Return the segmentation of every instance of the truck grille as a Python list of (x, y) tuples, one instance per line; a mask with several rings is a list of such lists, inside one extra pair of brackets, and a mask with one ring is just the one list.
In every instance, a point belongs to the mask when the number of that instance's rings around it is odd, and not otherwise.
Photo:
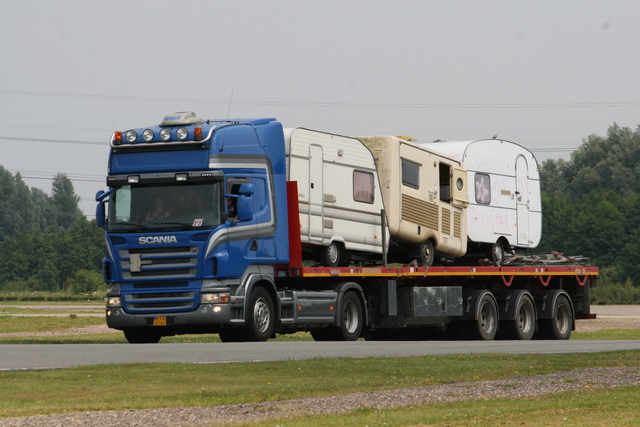
[(182, 292), (166, 292), (144, 293), (125, 293), (123, 301), (125, 311), (131, 313), (150, 313), (158, 311), (187, 311), (196, 308), (197, 304), (196, 291), (184, 291)]
[(195, 246), (191, 247), (187, 246), (185, 247), (158, 247), (126, 250), (128, 249), (124, 249), (119, 252), (121, 262), (123, 280), (139, 279), (178, 278), (192, 278), (197, 276), (198, 258), (198, 247)]

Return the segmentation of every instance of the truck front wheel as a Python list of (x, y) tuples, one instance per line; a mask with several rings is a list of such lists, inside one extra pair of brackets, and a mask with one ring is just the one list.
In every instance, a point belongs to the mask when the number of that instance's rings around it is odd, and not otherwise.
[(273, 301), (271, 296), (266, 289), (259, 287), (252, 292), (248, 307), (249, 311), (243, 333), (243, 338), (247, 341), (266, 341), (273, 335), (275, 327), (275, 313)]

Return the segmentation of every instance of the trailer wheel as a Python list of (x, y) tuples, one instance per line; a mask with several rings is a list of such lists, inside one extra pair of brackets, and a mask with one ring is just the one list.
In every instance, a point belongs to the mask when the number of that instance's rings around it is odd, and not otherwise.
[(499, 240), (497, 241), (491, 245), (490, 252), (489, 257), (490, 255), (490, 260), (499, 265), (503, 262), (504, 258), (504, 248), (502, 242)]
[(531, 298), (526, 295), (522, 295), (517, 302), (515, 319), (511, 320), (505, 320), (501, 321), (501, 327), (503, 331), (505, 339), (522, 340), (529, 340), (532, 338), (535, 331), (535, 307)]
[(565, 340), (569, 340), (572, 330), (572, 309), (568, 298), (564, 295), (559, 295), (554, 304), (552, 313), (553, 317), (550, 319), (543, 319), (539, 321), (540, 327), (540, 333), (541, 337), (546, 339)]
[(162, 336), (158, 331), (151, 330), (148, 328), (134, 328), (123, 330), (125, 337), (129, 343), (133, 344), (154, 343), (158, 343)]
[(241, 333), (245, 341), (267, 341), (273, 335), (275, 327), (275, 314), (273, 301), (271, 296), (265, 288), (261, 287), (257, 287), (251, 294), (248, 307), (248, 313), (246, 323)]
[(435, 251), (433, 239), (429, 239), (419, 245), (419, 256), (420, 264), (424, 266), (432, 266), (435, 259)]
[(320, 260), (321, 264), (326, 267), (336, 267), (339, 265), (341, 258), (341, 246), (336, 242), (332, 242), (327, 246), (321, 247)]
[(498, 308), (495, 301), (489, 293), (485, 293), (481, 298), (478, 304), (478, 315), (476, 320), (470, 321), (467, 325), (467, 332), (471, 339), (482, 340), (493, 340), (496, 334), (498, 327)]

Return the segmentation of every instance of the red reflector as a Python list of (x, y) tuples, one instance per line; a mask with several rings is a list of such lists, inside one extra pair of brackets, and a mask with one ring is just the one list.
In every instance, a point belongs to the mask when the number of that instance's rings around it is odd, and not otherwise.
[(198, 127), (195, 127), (194, 130), (194, 140), (197, 141), (202, 140), (202, 128)]

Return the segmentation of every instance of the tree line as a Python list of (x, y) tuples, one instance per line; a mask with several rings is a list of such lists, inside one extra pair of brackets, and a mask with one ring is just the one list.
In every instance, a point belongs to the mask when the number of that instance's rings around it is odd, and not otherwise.
[[(608, 128), (607, 136), (589, 135), (568, 160), (546, 160), (540, 165), (543, 229), (542, 240), (535, 252), (557, 251), (569, 255), (589, 257), (592, 263), (600, 268), (600, 283), (593, 293), (603, 303), (640, 303), (640, 175), (640, 126), (635, 130), (614, 124)], [(71, 181), (62, 173), (53, 179), (51, 196), (38, 188), (28, 188), (19, 173), (12, 175), (0, 165), (0, 291), (48, 290), (53, 291), (68, 289), (83, 292), (106, 288), (101, 277), (101, 260), (103, 256), (103, 231), (84, 217), (78, 206), (79, 198), (75, 193)]]
[(103, 231), (95, 225), (95, 221), (87, 220), (79, 207), (79, 198), (76, 194), (72, 183), (65, 174), (58, 174), (53, 178), (51, 195), (38, 188), (29, 188), (24, 182), (19, 172), (13, 175), (0, 165), (0, 291), (11, 292), (40, 291), (56, 291), (67, 290), (75, 292), (90, 292), (106, 289), (101, 275), (101, 262), (103, 255)]
[(584, 139), (582, 145), (572, 153), (569, 161), (549, 159), (543, 162), (540, 168), (542, 199), (543, 237), (537, 251), (558, 251), (568, 255), (581, 255), (589, 257), (592, 263), (600, 268), (599, 287), (593, 291), (601, 303), (640, 303), (640, 126), (635, 130), (615, 124), (609, 127), (606, 136), (591, 135)]

